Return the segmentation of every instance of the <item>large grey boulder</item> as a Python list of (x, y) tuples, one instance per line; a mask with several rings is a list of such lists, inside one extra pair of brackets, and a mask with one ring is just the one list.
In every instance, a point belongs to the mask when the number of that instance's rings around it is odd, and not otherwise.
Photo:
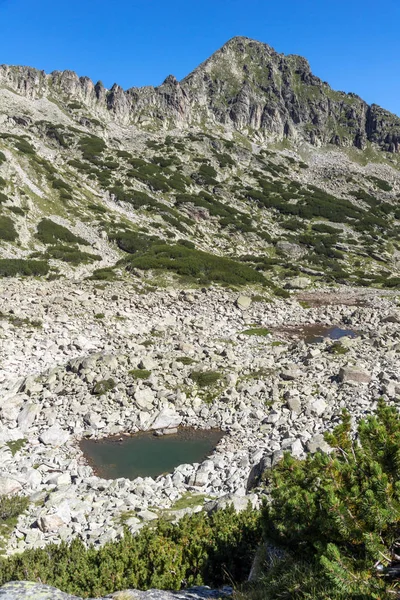
[(356, 366), (347, 366), (341, 368), (339, 372), (339, 376), (338, 377), (340, 382), (345, 383), (369, 383), (371, 380), (371, 375), (361, 368)]
[(0, 477), (0, 496), (14, 495), (22, 489), (22, 486), (20, 482), (12, 478), (8, 477)]
[(59, 424), (56, 424), (43, 432), (39, 438), (43, 444), (58, 447), (63, 445), (70, 437), (69, 433), (65, 431), (61, 428)]
[(137, 390), (134, 395), (136, 405), (140, 410), (145, 411), (151, 411), (153, 407), (155, 399), (154, 393), (149, 389), (147, 388), (142, 390)]
[(65, 525), (65, 523), (61, 517), (56, 514), (51, 514), (49, 515), (44, 515), (40, 517), (38, 521), (39, 528), (43, 533), (57, 531), (61, 527)]
[(247, 310), (251, 305), (252, 301), (250, 297), (244, 295), (240, 295), (237, 299), (236, 302), (236, 306), (243, 311)]
[(18, 416), (17, 421), (19, 427), (24, 433), (31, 427), (34, 422), (40, 411), (40, 406), (32, 403), (27, 403), (24, 407)]
[(151, 430), (158, 430), (169, 429), (178, 427), (182, 421), (182, 417), (173, 409), (169, 408), (165, 408), (161, 410), (152, 423), (150, 427)]

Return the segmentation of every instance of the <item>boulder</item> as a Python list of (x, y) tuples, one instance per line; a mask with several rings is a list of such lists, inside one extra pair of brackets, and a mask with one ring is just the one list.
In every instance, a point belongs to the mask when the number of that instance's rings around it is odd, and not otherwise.
[(0, 477), (0, 496), (14, 495), (22, 489), (22, 486), (19, 481), (9, 477)]
[(32, 425), (40, 411), (40, 406), (32, 403), (27, 403), (24, 407), (18, 416), (17, 420), (19, 428), (25, 433)]
[(209, 502), (204, 505), (205, 510), (208, 512), (214, 512), (214, 511), (226, 508), (232, 505), (236, 512), (240, 512), (248, 508), (249, 502), (254, 507), (257, 502), (255, 495), (241, 496), (234, 494), (228, 494), (218, 499)]
[(251, 305), (252, 301), (250, 297), (242, 295), (241, 295), (237, 298), (236, 302), (236, 306), (243, 311), (247, 310)]
[(361, 368), (357, 367), (349, 366), (340, 368), (339, 375), (338, 377), (340, 382), (345, 383), (364, 383), (368, 384), (371, 380), (371, 375)]
[(64, 431), (60, 426), (61, 425), (56, 424), (43, 432), (39, 438), (39, 439), (43, 444), (57, 447), (62, 445), (68, 440), (70, 436), (68, 432)]
[(152, 357), (149, 356), (142, 358), (139, 364), (139, 368), (144, 370), (151, 371), (157, 367), (157, 363), (154, 361)]
[(295, 277), (291, 279), (285, 284), (285, 288), (289, 289), (300, 290), (308, 288), (311, 284), (311, 280), (309, 278), (298, 276), (300, 277)]
[(163, 408), (158, 414), (150, 426), (150, 430), (157, 430), (172, 429), (176, 428), (180, 425), (182, 421), (182, 417), (173, 409), (169, 408)]
[(331, 451), (331, 447), (329, 445), (325, 440), (323, 434), (315, 434), (307, 443), (307, 450), (311, 453), (313, 454), (319, 450), (323, 452), (328, 453)]
[(43, 533), (57, 531), (59, 528), (64, 526), (65, 524), (61, 517), (55, 514), (49, 515), (44, 515), (39, 518), (38, 523), (39, 528)]
[(143, 411), (152, 411), (155, 398), (153, 392), (147, 388), (142, 390), (137, 390), (134, 395), (135, 402), (139, 409)]

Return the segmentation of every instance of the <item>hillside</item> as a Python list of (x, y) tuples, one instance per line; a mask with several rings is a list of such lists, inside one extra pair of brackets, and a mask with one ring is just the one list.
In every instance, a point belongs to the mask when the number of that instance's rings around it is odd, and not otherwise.
[[(47, 74), (28, 67), (0, 67), (0, 159), (1, 213), (0, 232), (2, 257), (41, 261), (30, 265), (1, 264), (3, 274), (30, 269), (53, 277), (60, 273), (76, 278), (117, 264), (123, 271), (127, 263), (140, 271), (169, 271), (169, 275), (188, 276), (194, 281), (220, 280), (225, 264), (212, 256), (232, 258), (230, 284), (248, 282), (278, 286), (303, 272), (313, 280), (394, 287), (398, 285), (399, 181), (398, 160), (400, 119), (374, 105), (369, 106), (355, 95), (336, 92), (312, 74), (305, 58), (280, 55), (267, 45), (244, 38), (234, 38), (179, 83), (170, 75), (160, 87), (123, 90), (116, 84), (109, 90), (69, 71)], [(191, 275), (185, 267), (185, 259), (197, 264)], [(109, 271), (101, 271), (100, 277), (112, 276)]]

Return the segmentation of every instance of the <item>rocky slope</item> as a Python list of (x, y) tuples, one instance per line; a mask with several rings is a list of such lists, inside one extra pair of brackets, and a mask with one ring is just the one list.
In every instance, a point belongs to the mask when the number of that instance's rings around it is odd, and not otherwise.
[[(302, 272), (317, 280), (397, 286), (400, 181), (398, 166), (398, 118), (376, 107), (369, 107), (358, 97), (334, 91), (311, 74), (304, 58), (280, 55), (264, 44), (236, 37), (180, 83), (170, 76), (160, 87), (124, 91), (116, 85), (110, 90), (68, 71), (46, 74), (27, 67), (0, 67), (0, 254), (4, 259), (40, 260), (42, 265), (2, 263), (2, 274), (21, 272), (82, 277), (100, 268), (113, 267), (121, 258), (123, 270), (131, 254), (142, 254), (131, 263), (142, 272), (166, 267), (156, 247), (167, 243), (169, 257), (182, 240), (194, 250), (185, 252), (194, 261), (213, 262), (216, 271), (226, 271), (224, 265), (195, 252), (200, 251), (237, 261), (236, 272), (248, 270), (244, 280), (266, 284), (267, 278), (275, 285)], [(167, 264), (174, 277), (188, 274), (184, 266)], [(204, 268), (192, 275), (199, 282)]]

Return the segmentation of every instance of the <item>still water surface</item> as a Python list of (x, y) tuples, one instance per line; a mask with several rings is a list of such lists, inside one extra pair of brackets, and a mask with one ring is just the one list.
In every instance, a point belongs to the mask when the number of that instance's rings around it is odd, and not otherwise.
[(161, 474), (171, 472), (177, 465), (190, 463), (201, 462), (214, 450), (224, 434), (219, 430), (204, 430), (180, 429), (176, 434), (156, 436), (151, 432), (146, 432), (127, 437), (121, 436), (99, 440), (81, 440), (80, 448), (97, 475), (106, 479), (114, 479), (122, 477), (130, 479), (149, 476), (154, 478)]

